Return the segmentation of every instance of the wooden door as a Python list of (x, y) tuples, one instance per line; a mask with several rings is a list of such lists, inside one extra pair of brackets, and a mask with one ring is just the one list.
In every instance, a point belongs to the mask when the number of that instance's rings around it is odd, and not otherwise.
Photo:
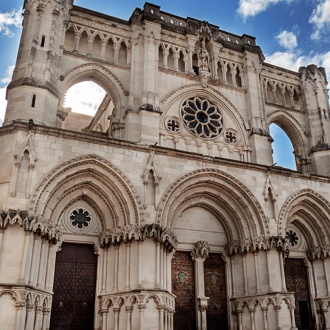
[(296, 304), (295, 315), (296, 327), (300, 330), (309, 330), (313, 329), (309, 290), (307, 272), (306, 268), (302, 259), (290, 259), (285, 259), (285, 274), (287, 290), (289, 292), (294, 292), (295, 296), (295, 306)]
[(67, 243), (63, 243), (61, 251), (57, 253), (55, 270), (54, 285), (54, 293), (51, 314), (51, 330), (70, 329), (75, 330), (82, 329), (86, 330), (90, 329), (94, 329), (94, 318), (95, 296), (97, 268), (97, 257), (94, 253), (94, 249), (92, 245), (75, 244)]
[(226, 283), (225, 269), (225, 265), (222, 259), (220, 254), (211, 253), (204, 263), (205, 296), (211, 298), (208, 300), (207, 317), (207, 330), (215, 330), (219, 329), (228, 330), (227, 310)]
[(172, 258), (172, 292), (176, 297), (174, 320), (174, 330), (196, 330), (196, 318), (195, 295), (194, 266), (194, 265), (189, 252), (184, 252), (176, 251), (174, 260)]

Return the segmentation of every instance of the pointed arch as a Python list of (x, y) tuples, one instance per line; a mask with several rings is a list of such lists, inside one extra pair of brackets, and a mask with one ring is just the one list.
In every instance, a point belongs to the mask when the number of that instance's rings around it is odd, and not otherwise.
[(41, 216), (48, 220), (51, 223), (56, 224), (62, 212), (74, 201), (82, 199), (92, 206), (99, 216), (102, 223), (103, 230), (120, 226), (139, 224), (144, 224), (143, 206), (133, 186), (123, 172), (104, 159), (93, 155), (88, 155), (72, 159), (58, 166), (45, 176), (37, 186), (33, 194), (28, 208), (29, 214)]
[(285, 231), (289, 224), (294, 224), (303, 233), (309, 248), (330, 244), (330, 228), (329, 224), (330, 218), (330, 203), (321, 195), (310, 189), (304, 189), (291, 194), (282, 207), (279, 216), (279, 235), (283, 236), (285, 235)]
[(257, 200), (249, 190), (239, 181), (230, 175), (220, 170), (209, 168), (192, 172), (178, 178), (165, 192), (160, 202), (157, 212), (157, 222), (163, 226), (173, 230), (175, 221), (181, 213), (189, 208), (197, 206), (206, 209), (214, 214), (224, 227), (227, 237), (228, 242), (239, 241), (246, 239), (258, 237), (269, 233), (268, 223), (261, 207)]

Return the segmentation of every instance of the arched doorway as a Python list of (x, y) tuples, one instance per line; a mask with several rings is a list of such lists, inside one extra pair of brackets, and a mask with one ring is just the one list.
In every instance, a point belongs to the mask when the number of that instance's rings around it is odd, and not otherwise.
[(94, 249), (93, 245), (67, 243), (63, 243), (61, 250), (57, 253), (55, 269), (54, 284), (53, 288), (54, 292), (51, 315), (51, 323), (50, 327), (52, 330), (67, 329), (94, 329), (94, 323), (95, 296), (96, 288), (97, 264), (97, 257), (94, 253)]

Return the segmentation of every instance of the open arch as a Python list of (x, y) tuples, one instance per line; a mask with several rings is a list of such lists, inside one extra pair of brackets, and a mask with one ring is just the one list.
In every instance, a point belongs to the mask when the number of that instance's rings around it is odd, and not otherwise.
[(296, 165), (298, 171), (301, 171), (305, 161), (307, 157), (306, 149), (302, 133), (306, 131), (303, 128), (296, 119), (289, 114), (285, 111), (278, 110), (278, 111), (273, 112), (267, 117), (269, 125), (273, 123), (277, 125), (286, 133), (292, 144), (293, 148), (293, 152), (295, 156)]
[(56, 224), (61, 214), (68, 206), (73, 201), (82, 199), (90, 203), (98, 214), (104, 230), (121, 226), (137, 224), (143, 224), (144, 220), (142, 204), (132, 185), (123, 173), (109, 162), (93, 155), (89, 155), (72, 159), (60, 165), (43, 178), (41, 182), (37, 186), (32, 196), (29, 207), (29, 214), (42, 216), (51, 223)]
[(230, 242), (253, 238), (268, 234), (269, 230), (265, 216), (257, 200), (246, 187), (233, 177), (226, 173), (215, 169), (202, 169), (185, 175), (179, 178), (167, 189), (162, 198), (157, 213), (157, 222), (163, 226), (172, 230), (179, 214), (190, 207), (199, 206), (206, 209), (215, 214), (223, 226), (226, 232), (228, 241)]

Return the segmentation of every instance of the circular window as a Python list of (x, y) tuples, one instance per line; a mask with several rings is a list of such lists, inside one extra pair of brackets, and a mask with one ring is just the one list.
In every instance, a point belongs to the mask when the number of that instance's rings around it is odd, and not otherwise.
[(90, 214), (87, 210), (82, 208), (78, 208), (78, 209), (73, 210), (70, 215), (70, 221), (73, 227), (80, 229), (82, 229), (88, 227), (90, 224), (92, 219)]
[(298, 237), (297, 233), (292, 230), (288, 230), (286, 233), (286, 234), (285, 238), (288, 239), (289, 242), (292, 247), (298, 246), (297, 245), (299, 240)]
[(170, 117), (166, 119), (166, 127), (169, 131), (177, 133), (181, 130), (181, 125), (178, 119), (174, 117)]
[(185, 127), (193, 134), (199, 137), (204, 138), (216, 138), (221, 132), (223, 128), (223, 118), (220, 112), (216, 106), (208, 101), (208, 100), (197, 97), (188, 99), (184, 102), (181, 108), (181, 115), (184, 121)]
[(224, 133), (224, 135), (225, 141), (230, 144), (236, 144), (238, 140), (237, 133), (235, 130), (229, 129)]

